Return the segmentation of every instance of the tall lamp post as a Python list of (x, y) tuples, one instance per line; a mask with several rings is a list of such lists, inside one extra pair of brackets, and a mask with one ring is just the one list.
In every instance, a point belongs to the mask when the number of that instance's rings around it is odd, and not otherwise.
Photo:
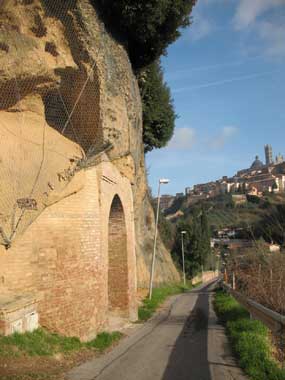
[(155, 263), (156, 249), (157, 240), (158, 224), (159, 217), (160, 197), (160, 189), (161, 185), (170, 183), (168, 179), (160, 179), (159, 182), (158, 188), (157, 207), (156, 217), (155, 226), (155, 231), (154, 242), (152, 260), (151, 271), (149, 289), (149, 299), (153, 298), (152, 297), (153, 282), (154, 272)]
[(185, 263), (184, 246), (184, 239), (183, 239), (185, 234), (188, 232), (185, 231), (181, 231), (181, 236), (182, 252), (182, 256), (183, 272), (183, 278), (184, 286), (186, 286), (186, 282), (185, 269)]

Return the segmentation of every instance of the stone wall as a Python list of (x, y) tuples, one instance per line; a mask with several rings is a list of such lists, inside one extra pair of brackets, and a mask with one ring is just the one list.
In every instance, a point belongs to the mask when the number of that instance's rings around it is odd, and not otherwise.
[(202, 275), (202, 273), (194, 277), (191, 281), (193, 285), (196, 285), (200, 283), (205, 283), (213, 280), (218, 278), (219, 274), (220, 273), (216, 270), (217, 271), (204, 271)]
[[(1, 282), (0, 287), (1, 294), (35, 294), (40, 301), (39, 306), (40, 324), (52, 330), (68, 335), (77, 335), (84, 339), (91, 338), (99, 331), (106, 329), (108, 322), (109, 303), (116, 291), (116, 286), (108, 289), (108, 271), (110, 255), (108, 251), (109, 238), (108, 233), (109, 216), (112, 202), (114, 198), (119, 199), (124, 208), (123, 213), (125, 220), (125, 246), (116, 252), (126, 267), (127, 281), (124, 285), (124, 304), (119, 306), (130, 320), (136, 320), (136, 264), (134, 246), (134, 238), (132, 195), (131, 187), (126, 179), (122, 178), (119, 172), (108, 161), (100, 163), (96, 168), (89, 169), (85, 173), (86, 184), (83, 190), (46, 209), (41, 215), (15, 244), (7, 251), (2, 247), (0, 253)], [(78, 180), (76, 175), (74, 181)]]

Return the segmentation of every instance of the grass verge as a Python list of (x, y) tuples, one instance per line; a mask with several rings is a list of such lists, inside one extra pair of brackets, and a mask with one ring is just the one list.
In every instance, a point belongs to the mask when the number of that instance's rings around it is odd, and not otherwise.
[[(121, 332), (105, 333), (107, 332), (99, 333), (95, 339), (86, 343), (81, 342), (77, 337), (65, 337), (58, 334), (52, 333), (40, 328), (32, 332), (21, 334), (16, 333), (10, 336), (0, 336), (0, 357), (19, 357), (27, 355), (28, 356), (52, 356), (58, 354), (66, 354), (86, 349), (95, 350), (102, 353), (104, 351), (118, 341), (119, 341), (122, 336)], [(154, 289), (152, 299), (145, 299), (142, 306), (139, 309), (139, 321), (145, 321), (150, 318), (159, 306), (168, 296), (182, 293), (191, 289), (193, 285), (188, 285), (185, 287), (181, 285), (173, 285)]]
[(165, 286), (158, 288), (154, 288), (153, 291), (151, 300), (148, 298), (144, 298), (142, 306), (139, 307), (138, 311), (138, 315), (139, 321), (145, 321), (149, 319), (155, 312), (160, 305), (165, 301), (167, 297), (185, 292), (190, 290), (194, 287), (190, 284), (186, 286), (180, 285)]
[(59, 334), (50, 333), (43, 329), (38, 329), (32, 332), (21, 334), (16, 333), (10, 336), (0, 336), (0, 357), (19, 357), (24, 355), (33, 356), (51, 356), (59, 353), (66, 354), (80, 350), (85, 348), (92, 349), (102, 352), (121, 338), (122, 334), (118, 332), (108, 333), (104, 332), (97, 335), (95, 339), (86, 343), (81, 342), (77, 337), (66, 337), (58, 335)]
[(268, 329), (260, 322), (255, 320), (251, 320), (248, 313), (234, 298), (219, 289), (215, 296), (214, 306), (219, 319), (225, 324), (227, 333), (229, 337), (235, 352), (239, 360), (240, 365), (251, 380), (285, 380), (285, 370), (282, 370), (274, 359), (272, 353), (272, 346), (270, 341)]

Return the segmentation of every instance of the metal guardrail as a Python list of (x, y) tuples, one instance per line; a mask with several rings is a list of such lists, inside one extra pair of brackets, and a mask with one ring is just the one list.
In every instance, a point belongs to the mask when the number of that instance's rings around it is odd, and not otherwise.
[(285, 339), (285, 316), (273, 311), (262, 305), (246, 297), (234, 289), (226, 283), (222, 282), (223, 288), (233, 296), (241, 305), (245, 307), (250, 314), (253, 319), (257, 319), (263, 323), (275, 334), (280, 335)]

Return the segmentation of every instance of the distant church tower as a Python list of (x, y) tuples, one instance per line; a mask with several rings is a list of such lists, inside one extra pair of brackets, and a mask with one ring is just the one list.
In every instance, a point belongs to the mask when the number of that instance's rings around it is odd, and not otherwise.
[(265, 153), (266, 165), (274, 164), (273, 163), (273, 159), (272, 146), (267, 144), (266, 146), (265, 144)]

